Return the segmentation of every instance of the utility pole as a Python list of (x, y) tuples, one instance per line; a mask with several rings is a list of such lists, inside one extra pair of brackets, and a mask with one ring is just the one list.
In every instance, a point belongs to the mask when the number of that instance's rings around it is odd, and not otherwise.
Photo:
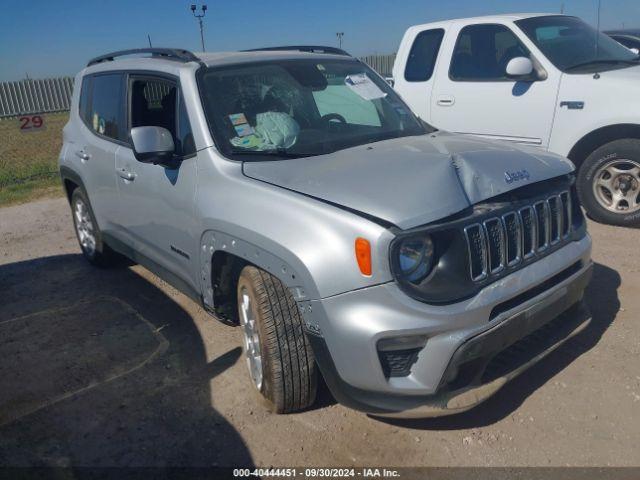
[(153, 48), (152, 45), (151, 39), (149, 34), (147, 35), (148, 39), (149, 47), (152, 48)]
[(342, 39), (344, 35), (344, 32), (337, 32), (336, 35), (338, 39), (339, 44), (339, 48), (342, 48)]
[(191, 4), (190, 8), (194, 17), (198, 20), (199, 24), (201, 40), (202, 50), (204, 53), (205, 49), (203, 30), (203, 18), (206, 14), (207, 9), (207, 5), (203, 4), (201, 7), (201, 13), (199, 14), (196, 13), (196, 4)]

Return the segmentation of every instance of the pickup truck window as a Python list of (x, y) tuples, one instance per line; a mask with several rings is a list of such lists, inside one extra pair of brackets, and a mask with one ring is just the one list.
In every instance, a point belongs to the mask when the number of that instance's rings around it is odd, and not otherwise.
[(346, 60), (320, 58), (273, 61), (212, 68), (200, 72), (198, 81), (202, 101), (211, 131), (218, 147), (227, 157), (249, 161), (319, 155), (385, 139), (424, 134), (427, 130), (424, 126), (385, 81), (363, 63), (352, 59)]
[(503, 25), (491, 24), (467, 25), (460, 32), (453, 54), (450, 70), (450, 79), (458, 81), (514, 81), (506, 76), (506, 67), (510, 60), (516, 57), (529, 57), (530, 53), (510, 29)]
[(607, 70), (623, 68), (636, 64), (639, 57), (606, 35), (599, 32), (592, 27), (576, 17), (558, 16), (543, 16), (528, 18), (515, 22), (518, 26), (557, 68), (568, 73), (590, 73)]
[(405, 81), (416, 82), (426, 81), (430, 79), (433, 73), (436, 61), (444, 34), (444, 29), (434, 29), (420, 32), (416, 37), (410, 51), (405, 68)]

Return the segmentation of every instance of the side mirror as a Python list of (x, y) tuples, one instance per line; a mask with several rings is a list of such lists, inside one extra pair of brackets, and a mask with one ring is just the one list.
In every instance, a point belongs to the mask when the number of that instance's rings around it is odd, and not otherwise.
[(507, 76), (516, 79), (520, 79), (523, 77), (527, 77), (527, 79), (532, 79), (532, 75), (534, 71), (534, 67), (532, 62), (529, 58), (523, 57), (515, 57), (509, 61), (506, 67), (506, 72)]
[(135, 127), (131, 129), (130, 134), (135, 158), (142, 163), (165, 164), (169, 164), (173, 159), (175, 148), (172, 135), (167, 129), (155, 126), (144, 126), (142, 127)]

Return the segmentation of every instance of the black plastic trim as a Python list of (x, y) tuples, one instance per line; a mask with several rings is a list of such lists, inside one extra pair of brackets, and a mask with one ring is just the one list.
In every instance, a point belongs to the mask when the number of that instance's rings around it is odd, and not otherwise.
[(104, 242), (111, 248), (120, 254), (139, 264), (168, 283), (175, 288), (189, 297), (201, 306), (205, 305), (204, 304), (200, 293), (185, 280), (136, 250), (109, 233), (102, 232)]

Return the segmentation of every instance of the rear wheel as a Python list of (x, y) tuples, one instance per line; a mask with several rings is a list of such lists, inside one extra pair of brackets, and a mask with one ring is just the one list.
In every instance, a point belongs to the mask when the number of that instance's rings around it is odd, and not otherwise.
[(84, 257), (91, 263), (98, 266), (104, 267), (112, 265), (116, 260), (116, 254), (102, 241), (102, 236), (97, 223), (86, 194), (79, 186), (73, 191), (71, 199), (71, 206), (75, 231)]
[(313, 353), (303, 328), (303, 321), (296, 303), (289, 291), (277, 278), (262, 270), (252, 266), (247, 266), (241, 272), (237, 288), (238, 310), (243, 336), (243, 348), (248, 369), (252, 382), (265, 401), (270, 410), (277, 413), (287, 413), (301, 410), (309, 406), (314, 402), (316, 394), (317, 375)]
[(582, 204), (591, 218), (599, 222), (615, 225), (628, 226), (640, 226), (640, 140), (630, 139), (623, 139), (608, 143), (594, 151), (582, 164), (578, 176), (577, 188)]

